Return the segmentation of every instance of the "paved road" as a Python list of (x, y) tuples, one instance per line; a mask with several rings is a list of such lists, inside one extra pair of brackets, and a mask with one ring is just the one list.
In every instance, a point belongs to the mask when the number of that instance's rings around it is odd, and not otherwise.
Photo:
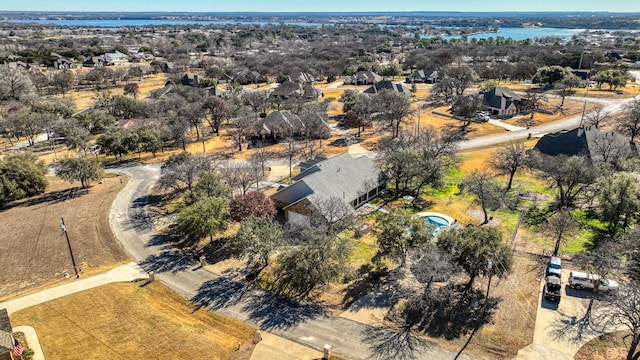
[[(582, 114), (569, 118), (517, 131), (509, 131), (499, 134), (480, 137), (473, 139), (460, 141), (457, 148), (462, 151), (469, 151), (474, 149), (488, 147), (503, 143), (507, 143), (511, 141), (516, 141), (525, 139), (530, 136), (534, 137), (538, 137), (551, 132), (555, 132), (566, 129), (567, 130), (572, 129), (580, 125)], [(633, 98), (621, 100), (615, 99), (597, 99), (578, 97), (566, 97), (574, 99), (597, 103), (603, 105), (604, 112), (615, 113), (621, 110), (624, 105), (632, 101)]]
[[(192, 300), (195, 305), (205, 307), (258, 326), (263, 329), (301, 344), (321, 350), (326, 343), (332, 345), (334, 351), (354, 359), (371, 358), (374, 345), (379, 358), (388, 359), (397, 358), (396, 352), (401, 344), (387, 332), (349, 320), (332, 316), (312, 307), (289, 303), (241, 282), (214, 274), (193, 264), (184, 256), (171, 249), (151, 228), (150, 214), (146, 212), (147, 194), (159, 175), (159, 165), (139, 165), (109, 170), (127, 175), (132, 178), (114, 201), (110, 215), (110, 222), (115, 235), (123, 244), (126, 250), (144, 270), (154, 272), (157, 278), (179, 293)], [(423, 345), (417, 356), (423, 359), (453, 359), (454, 354), (438, 347)]]

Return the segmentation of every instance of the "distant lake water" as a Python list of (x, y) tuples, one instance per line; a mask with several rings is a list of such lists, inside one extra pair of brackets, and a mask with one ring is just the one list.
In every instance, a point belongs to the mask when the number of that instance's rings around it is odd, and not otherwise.
[[(554, 28), (543, 27), (529, 28), (518, 28), (507, 27), (501, 28), (499, 32), (494, 32), (480, 33), (466, 36), (469, 40), (474, 37), (479, 40), (491, 37), (495, 38), (499, 36), (506, 38), (511, 38), (516, 41), (523, 40), (528, 38), (532, 39), (536, 38), (551, 37), (555, 37), (563, 39), (570, 39), (575, 35), (585, 32), (585, 29), (576, 29)], [(591, 29), (588, 31), (604, 31), (609, 32), (616, 31), (618, 30), (596, 29)], [(458, 38), (461, 36), (444, 36), (445, 39)], [(637, 30), (622, 30), (625, 31), (639, 31)]]
[[(44, 20), (40, 19), (28, 20), (4, 20), (5, 22), (24, 23), (49, 24), (61, 26), (72, 26), (105, 27), (114, 28), (130, 26), (176, 25), (222, 25), (245, 24), (265, 25), (272, 24), (277, 25), (281, 22), (262, 22), (223, 20), (218, 21), (198, 20), (179, 20), (145, 19), (141, 19), (96, 19), (92, 20), (88, 19), (50, 19)], [(584, 32), (584, 29), (570, 29), (545, 27), (525, 28), (504, 27), (498, 32), (490, 32), (467, 35), (468, 39), (474, 38), (478, 39), (485, 39), (500, 36), (506, 38), (511, 38), (517, 41), (529, 38), (556, 37), (563, 39), (569, 39), (574, 35)], [(284, 22), (285, 25), (309, 26), (322, 26), (322, 23), (302, 22)], [(442, 36), (446, 39), (457, 38), (460, 36)], [(333, 26), (335, 23), (325, 23), (324, 26)], [(386, 26), (393, 27), (398, 25), (388, 25), (378, 24), (382, 27)], [(405, 27), (410, 28), (415, 27), (415, 25)], [(613, 30), (602, 30), (605, 31), (615, 31)]]

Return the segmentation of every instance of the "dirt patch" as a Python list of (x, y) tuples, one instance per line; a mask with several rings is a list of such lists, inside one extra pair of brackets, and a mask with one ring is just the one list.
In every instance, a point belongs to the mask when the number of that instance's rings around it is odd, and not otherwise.
[[(482, 223), (484, 220), (484, 215), (482, 210), (477, 209), (467, 210), (466, 214), (475, 219), (478, 223)], [(490, 211), (488, 213), (489, 219), (488, 223), (487, 223), (482, 226), (498, 226), (501, 224), (500, 220), (493, 216)]]
[(43, 195), (22, 201), (0, 212), (0, 231), (4, 240), (0, 243), (0, 264), (4, 264), (0, 275), (0, 297), (50, 282), (64, 280), (63, 273), (74, 274), (73, 267), (65, 236), (60, 227), (61, 217), (64, 218), (70, 241), (77, 264), (85, 274), (99, 268), (103, 271), (105, 266), (114, 265), (128, 258), (121, 245), (113, 235), (109, 223), (109, 212), (112, 202), (126, 183), (126, 179), (119, 177), (104, 178), (102, 184), (96, 184), (88, 190), (79, 189), (77, 184), (71, 184), (56, 178), (49, 178), (49, 190)]
[(253, 338), (257, 330), (250, 326), (204, 309), (193, 310), (193, 305), (157, 281), (146, 285), (139, 283), (114, 283), (61, 298), (13, 314), (10, 319), (13, 325), (28, 324), (36, 328), (44, 353), (60, 359), (85, 359), (89, 357), (95, 359), (130, 359), (135, 352), (135, 358), (146, 359), (230, 359), (248, 359), (255, 346)]

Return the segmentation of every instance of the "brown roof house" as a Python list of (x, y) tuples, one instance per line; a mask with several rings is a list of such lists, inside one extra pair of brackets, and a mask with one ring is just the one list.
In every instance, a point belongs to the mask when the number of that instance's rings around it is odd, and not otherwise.
[(285, 188), (278, 191), (271, 197), (278, 209), (284, 212), (286, 218), (289, 223), (304, 226), (310, 224), (310, 216), (316, 211), (322, 212), (327, 205), (334, 201), (342, 202), (348, 211), (352, 211), (379, 195), (386, 187), (386, 178), (382, 171), (366, 156), (353, 158), (347, 151), (339, 155), (326, 159), (322, 159), (308, 167), (293, 179), (294, 183)]
[(519, 106), (522, 98), (511, 90), (505, 87), (497, 87), (483, 93), (484, 98), (487, 105), (487, 109), (490, 110), (493, 115), (506, 116), (514, 116), (519, 110)]

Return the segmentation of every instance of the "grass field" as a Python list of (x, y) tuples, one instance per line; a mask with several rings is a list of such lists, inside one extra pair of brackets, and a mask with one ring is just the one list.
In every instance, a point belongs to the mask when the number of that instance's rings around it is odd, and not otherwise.
[[(62, 359), (66, 360), (79, 359), (214, 359), (248, 359), (254, 347), (253, 339), (257, 329), (240, 322), (203, 309), (195, 310), (189, 302), (158, 282), (154, 282), (144, 286), (140, 283), (114, 283), (61, 298), (13, 314), (10, 319), (13, 325), (30, 325), (36, 329), (44, 354), (49, 360)], [(240, 343), (242, 349), (235, 353)]]
[(106, 266), (111, 266), (128, 259), (120, 243), (114, 237), (109, 226), (109, 210), (113, 200), (127, 180), (116, 177), (105, 178), (102, 184), (95, 183), (88, 191), (79, 189), (77, 184), (71, 184), (50, 176), (48, 191), (43, 195), (18, 202), (0, 212), (0, 250), (0, 262), (3, 268), (0, 274), (0, 300), (11, 294), (46, 283), (63, 280), (63, 273), (73, 274), (73, 268), (65, 237), (60, 228), (61, 217), (64, 217), (71, 244), (77, 263), (86, 274), (97, 270), (104, 271)]

